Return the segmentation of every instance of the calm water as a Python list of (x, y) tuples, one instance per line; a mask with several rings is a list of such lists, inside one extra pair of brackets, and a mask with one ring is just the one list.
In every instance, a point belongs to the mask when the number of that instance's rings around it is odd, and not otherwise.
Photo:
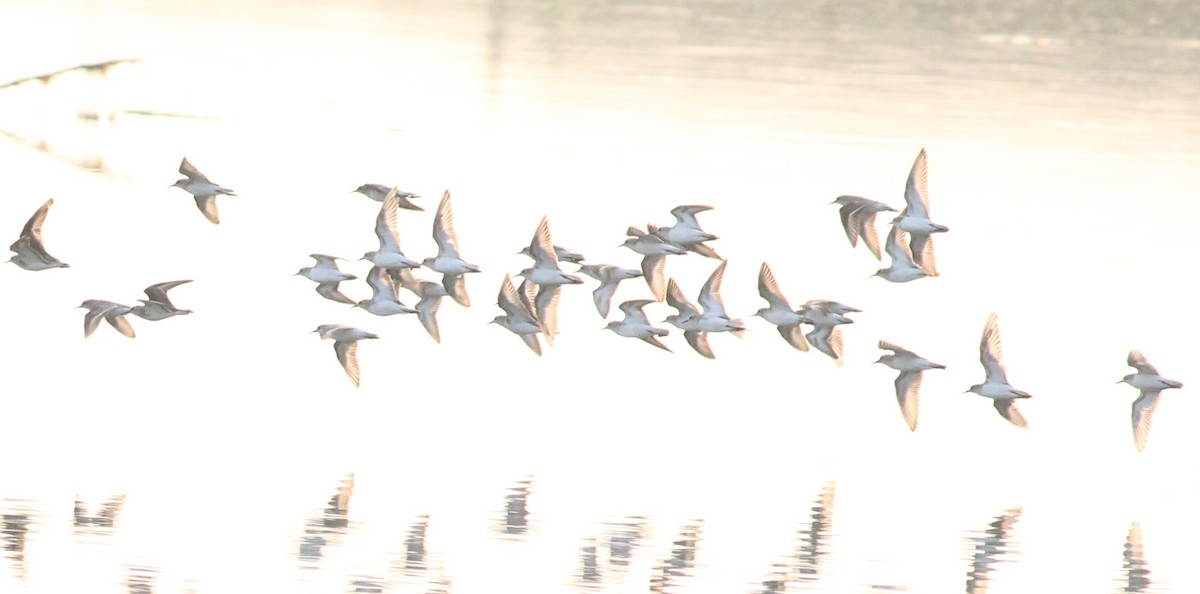
[[(5, 268), (7, 349), (0, 424), (0, 591), (37, 593), (448, 592), (1200, 592), (1195, 560), (1199, 402), (1192, 393), (1200, 321), (1190, 292), (1200, 194), (1200, 6), (1193, 2), (604, 2), (354, 2), (325, 6), (277, 2), (122, 2), (4, 2), (0, 82), (118, 58), (138, 62), (0, 89), (0, 229), (13, 235), (46, 197), (56, 198), (44, 231), (48, 249), (73, 268), (36, 273)], [(527, 266), (516, 253), (546, 214), (557, 242), (599, 261), (635, 267), (637, 256), (617, 246), (626, 226), (669, 222), (668, 209), (689, 202), (715, 206), (700, 218), (729, 264), (723, 295), (730, 311), (751, 321), (745, 338), (711, 337), (717, 360), (703, 360), (672, 334), (672, 355), (602, 331), (586, 287), (564, 289), (556, 345), (539, 359), (490, 321), (499, 280)], [(376, 204), (348, 190), (372, 181), (419, 193), (428, 210), (450, 188), (462, 253), (485, 271), (467, 280), (474, 306), (442, 305), (440, 346), (412, 319), (380, 318), (316, 297), (311, 282), (290, 276), (316, 252), (353, 258), (373, 247)], [(868, 276), (881, 266), (864, 249), (850, 250), (829, 200), (851, 193), (899, 204), (907, 170), (920, 147), (928, 149), (932, 213), (953, 230), (938, 239), (940, 277), (897, 286)], [(766, 259), (792, 301), (832, 298), (865, 310), (845, 332), (846, 365), (792, 350), (750, 313), (761, 306), (754, 279)], [(195, 278), (171, 296), (195, 315), (136, 325), (136, 341), (102, 328), (86, 342), (78, 335), (83, 298), (133, 302), (151, 282)], [(982, 398), (959, 393), (982, 378), (977, 345), (985, 317), (998, 311), (1010, 380), (1036, 397), (1020, 404), (1031, 428), (1009, 427)], [(1164, 393), (1146, 452), (1134, 454), (1128, 420), (1134, 389), (1116, 384), (1132, 347), (1189, 388)], [(893, 340), (949, 367), (925, 375), (919, 432), (908, 433), (896, 409), (891, 371), (875, 365), (878, 339)], [(220, 199), (222, 225), (210, 226), (172, 183), (182, 155), (240, 196)], [(348, 323), (382, 335), (359, 349), (363, 386), (353, 389), (313, 326)], [(402, 245), (411, 257), (431, 255), (430, 213), (401, 212)], [(670, 260), (667, 272), (693, 297), (716, 262), (693, 256)], [(616, 300), (645, 297), (644, 283), (626, 282)], [(366, 298), (366, 286), (346, 283), (351, 298)]]

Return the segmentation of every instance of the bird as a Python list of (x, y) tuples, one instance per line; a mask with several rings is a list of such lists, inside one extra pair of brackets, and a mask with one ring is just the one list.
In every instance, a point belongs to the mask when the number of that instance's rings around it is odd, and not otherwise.
[(1154, 366), (1150, 364), (1143, 354), (1137, 350), (1130, 350), (1127, 359), (1127, 364), (1137, 370), (1137, 374), (1128, 374), (1116, 383), (1126, 383), (1140, 390), (1138, 398), (1132, 403), (1132, 424), (1135, 447), (1139, 453), (1144, 450), (1151, 424), (1151, 417), (1157, 406), (1160, 395), (1163, 389), (1183, 388), (1182, 382), (1162, 377)]
[[(727, 261), (722, 261), (710, 276), (702, 287), (697, 298), (701, 311), (693, 311), (686, 313), (680, 310), (681, 317), (676, 325), (685, 331), (685, 338), (689, 337), (689, 332), (694, 332), (695, 341), (689, 338), (688, 341), (698, 352), (708, 358), (715, 358), (707, 342), (707, 332), (729, 332), (739, 337), (745, 332), (745, 324), (740, 320), (728, 318), (720, 294), (720, 290)], [(672, 300), (670, 288), (668, 294), (668, 303)], [(679, 302), (679, 296), (674, 299)]]
[(789, 344), (798, 350), (807, 352), (809, 348), (799, 324), (808, 324), (813, 321), (794, 310), (782, 293), (775, 277), (767, 262), (763, 262), (760, 268), (758, 283), (759, 295), (768, 302), (768, 307), (762, 308), (753, 314), (776, 326), (782, 338)]
[(303, 276), (318, 283), (316, 292), (327, 299), (352, 305), (357, 303), (340, 292), (339, 283), (343, 281), (357, 279), (355, 275), (343, 272), (338, 267), (336, 262), (342, 258), (321, 254), (313, 254), (309, 256), (317, 262), (314, 266), (302, 268), (294, 275)]
[(1013, 388), (1008, 382), (1004, 366), (1001, 361), (1002, 351), (997, 316), (993, 311), (988, 317), (983, 330), (980, 346), (980, 361), (986, 372), (984, 383), (971, 386), (965, 393), (971, 392), (994, 400), (993, 404), (1000, 415), (1018, 427), (1027, 428), (1027, 422), (1015, 405), (1015, 399), (1032, 398), (1029, 393)]
[(378, 266), (373, 266), (367, 275), (366, 280), (372, 291), (372, 298), (358, 301), (354, 306), (378, 316), (388, 316), (392, 315), (418, 313), (416, 310), (399, 301), (396, 291), (395, 285), (392, 281), (387, 270)]
[(816, 307), (820, 307), (826, 311), (834, 314), (843, 315), (850, 313), (860, 313), (862, 310), (830, 300), (817, 299), (808, 301), (800, 309), (801, 313), (810, 308)]
[(710, 210), (714, 207), (703, 205), (682, 205), (674, 208), (669, 212), (676, 218), (676, 225), (665, 227), (658, 227), (651, 232), (668, 242), (685, 246), (717, 239), (718, 237), (701, 229), (695, 215)]
[(450, 193), (447, 189), (443, 194), (434, 218), (432, 236), (438, 247), (438, 256), (430, 258), (425, 258), (421, 264), (443, 275), (443, 285), (447, 292), (456, 302), (465, 307), (470, 307), (470, 302), (463, 275), (480, 272), (480, 268), (461, 259), (454, 225), (450, 199)]
[(537, 227), (529, 248), (531, 257), (536, 261), (534, 267), (523, 269), (517, 274), (538, 287), (535, 303), (536, 315), (542, 324), (547, 343), (552, 345), (556, 330), (557, 313), (548, 310), (557, 307), (561, 286), (565, 284), (581, 284), (582, 280), (576, 276), (562, 271), (559, 266), (556, 252), (552, 243), (547, 217), (543, 216)]
[(343, 325), (327, 324), (318, 326), (313, 332), (318, 333), (321, 339), (334, 339), (334, 349), (340, 364), (355, 387), (360, 386), (360, 372), (357, 357), (358, 340), (371, 339), (379, 339), (378, 335), (356, 328)]
[(68, 268), (69, 265), (50, 255), (45, 249), (42, 238), (42, 227), (47, 217), (49, 208), (54, 202), (52, 197), (40, 206), (26, 223), (19, 237), (9, 248), (17, 255), (10, 257), (9, 261), (26, 270), (39, 271), (54, 268)]
[(884, 203), (852, 195), (841, 195), (829, 204), (837, 204), (841, 205), (839, 212), (842, 224), (852, 247), (857, 246), (857, 242), (860, 236), (870, 251), (877, 259), (881, 259), (879, 240), (874, 226), (876, 215), (880, 212), (897, 210)]
[(593, 292), (593, 299), (598, 312), (604, 318), (608, 317), (612, 298), (621, 281), (632, 278), (642, 277), (643, 273), (639, 271), (608, 264), (580, 264), (579, 272), (587, 275), (597, 280), (601, 283)]
[(673, 351), (658, 340), (659, 336), (668, 336), (670, 331), (654, 327), (649, 322), (643, 310), (645, 306), (655, 302), (651, 300), (642, 300), (632, 300), (623, 302), (619, 307), (625, 315), (623, 320), (609, 322), (604, 329), (611, 330), (620, 336), (637, 338), (668, 352)]
[(217, 195), (237, 195), (232, 190), (213, 183), (184, 157), (179, 167), (179, 173), (186, 177), (177, 181), (169, 187), (179, 187), (193, 195), (198, 208), (209, 221), (214, 224), (219, 224), (218, 210), (215, 200)]
[(937, 276), (936, 266), (933, 254), (932, 233), (947, 232), (949, 227), (930, 221), (929, 208), (926, 150), (921, 149), (911, 169), (906, 182), (905, 197), (907, 206), (893, 221), (893, 225), (910, 234), (909, 248), (916, 265), (925, 270), (929, 276)]
[(666, 301), (669, 306), (676, 309), (677, 313), (668, 316), (663, 321), (670, 324), (683, 331), (686, 342), (698, 353), (706, 358), (714, 360), (715, 356), (707, 340), (707, 332), (700, 329), (700, 309), (688, 301), (674, 279), (669, 279), (666, 294)]
[(688, 251), (682, 247), (668, 243), (658, 236), (641, 230), (633, 225), (626, 229), (628, 237), (620, 247), (626, 247), (643, 256), (641, 267), (644, 277), (656, 301), (662, 301), (665, 297), (666, 288), (664, 271), (665, 267), (665, 257), (669, 255), (682, 255)]
[(154, 284), (143, 289), (148, 298), (140, 301), (141, 305), (133, 306), (129, 313), (146, 320), (153, 321), (158, 321), (174, 316), (191, 314), (191, 310), (176, 308), (168, 297), (167, 292), (175, 287), (192, 282), (191, 280), (179, 280)]
[(131, 312), (132, 307), (108, 301), (91, 299), (83, 301), (78, 308), (84, 308), (88, 310), (84, 318), (84, 338), (89, 337), (97, 328), (102, 319), (106, 321), (119, 332), (129, 338), (135, 338), (135, 331), (125, 316)]
[(838, 367), (843, 365), (842, 355), (843, 349), (842, 335), (838, 326), (855, 322), (843, 314), (835, 313), (821, 305), (815, 303), (801, 309), (798, 313), (808, 319), (814, 329), (804, 336), (810, 345), (833, 359)]
[(528, 291), (532, 285), (526, 285), (527, 281), (522, 283), (522, 290), (518, 291), (513, 285), (510, 276), (506, 275), (501, 285), (497, 303), (505, 315), (497, 316), (490, 322), (501, 326), (518, 335), (527, 346), (538, 356), (542, 356), (542, 350), (537, 335), (543, 333), (543, 323), (537, 318), (533, 305), (530, 300)]
[(902, 283), (930, 276), (929, 272), (916, 264), (910, 251), (909, 246), (904, 243), (905, 232), (897, 225), (893, 225), (886, 240), (885, 249), (891, 260), (891, 264), (888, 268), (880, 269), (873, 275), (895, 283)]
[(413, 198), (420, 198), (420, 196), (409, 192), (397, 191), (395, 187), (391, 187), (380, 184), (363, 184), (350, 193), (360, 193), (374, 201), (379, 202), (383, 202), (390, 191), (395, 191), (398, 201), (398, 207), (409, 210), (418, 211), (425, 211), (422, 207), (411, 202)]
[(944, 365), (934, 363), (917, 355), (913, 352), (880, 339), (878, 345), (880, 349), (892, 351), (894, 353), (881, 356), (875, 363), (881, 363), (900, 372), (895, 381), (896, 396), (900, 407), (903, 418), (910, 431), (916, 431), (919, 403), (919, 391), (922, 380), (922, 372), (931, 369), (945, 369)]
[(407, 268), (413, 268), (421, 266), (421, 262), (413, 260), (404, 255), (400, 247), (397, 216), (399, 207), (399, 200), (395, 188), (392, 188), (382, 202), (380, 210), (376, 221), (375, 232), (379, 241), (379, 249), (364, 253), (362, 260), (367, 260), (376, 266), (386, 269), (389, 273), (394, 274), (400, 269)]
[(442, 298), (448, 295), (442, 284), (429, 281), (416, 279), (410, 269), (401, 269), (399, 281), (402, 287), (417, 296), (419, 300), (414, 307), (416, 310), (418, 319), (435, 342), (440, 343), (440, 332), (436, 316), (439, 310)]
[[(553, 250), (559, 262), (568, 262), (576, 264), (580, 264), (586, 259), (583, 255), (565, 248), (553, 244)], [(525, 246), (517, 255), (524, 255), (533, 258), (531, 250), (531, 246)]]

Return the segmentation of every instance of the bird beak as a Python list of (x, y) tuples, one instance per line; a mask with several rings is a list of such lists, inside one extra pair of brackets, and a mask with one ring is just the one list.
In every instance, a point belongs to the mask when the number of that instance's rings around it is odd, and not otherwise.
[(1125, 380), (1124, 379), (1116, 381), (1118, 382), (1115, 383), (1118, 384), (1124, 383)]
[(971, 390), (967, 389), (969, 390), (967, 390), (961, 393), (964, 394), (971, 393)]

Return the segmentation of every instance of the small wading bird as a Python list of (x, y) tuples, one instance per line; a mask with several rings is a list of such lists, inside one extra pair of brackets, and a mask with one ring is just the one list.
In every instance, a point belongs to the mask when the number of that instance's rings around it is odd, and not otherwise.
[(149, 321), (158, 321), (174, 316), (192, 314), (191, 310), (176, 308), (168, 297), (167, 292), (175, 287), (192, 282), (191, 280), (179, 280), (155, 284), (145, 288), (144, 291), (148, 299), (139, 300), (141, 305), (131, 307), (130, 313), (136, 316)]
[(352, 305), (357, 303), (340, 292), (339, 287), (340, 282), (358, 278), (354, 275), (343, 272), (337, 266), (338, 257), (321, 254), (309, 254), (316, 262), (313, 266), (301, 268), (295, 275), (299, 275), (318, 283), (316, 292), (327, 299)]
[(903, 418), (910, 431), (915, 431), (917, 423), (919, 404), (919, 391), (922, 380), (922, 372), (931, 369), (945, 369), (945, 366), (930, 361), (919, 356), (912, 352), (882, 340), (877, 344), (880, 349), (892, 351), (893, 354), (883, 355), (875, 363), (881, 363), (900, 372), (895, 381), (896, 396), (902, 413)]
[(426, 267), (443, 274), (443, 285), (448, 295), (463, 307), (470, 307), (470, 302), (463, 275), (480, 272), (479, 267), (461, 260), (454, 224), (449, 193), (448, 189), (443, 195), (433, 222), (432, 235), (438, 247), (438, 256), (431, 258), (425, 258), (422, 263)]
[(423, 211), (423, 208), (411, 202), (410, 200), (421, 197), (410, 192), (396, 191), (396, 187), (390, 187), (380, 184), (363, 184), (350, 193), (360, 193), (374, 201), (379, 202), (383, 202), (390, 191), (395, 191), (398, 201), (398, 207), (408, 210), (419, 211)]
[(215, 200), (217, 195), (236, 195), (233, 190), (225, 188), (213, 183), (189, 162), (186, 157), (180, 163), (179, 173), (186, 177), (177, 181), (169, 187), (178, 187), (193, 195), (198, 208), (209, 221), (214, 224), (219, 224), (217, 205)]
[(135, 331), (125, 316), (131, 312), (131, 307), (104, 300), (86, 300), (77, 308), (84, 308), (88, 310), (84, 318), (84, 338), (89, 337), (97, 328), (102, 319), (106, 321), (114, 328), (122, 334), (130, 338), (135, 338)]
[(48, 214), (49, 208), (55, 201), (51, 198), (38, 208), (25, 225), (19, 237), (9, 248), (17, 255), (12, 256), (9, 261), (26, 270), (39, 271), (54, 268), (69, 268), (68, 264), (62, 262), (50, 255), (44, 248), (41, 230)]
[(965, 393), (971, 392), (992, 399), (995, 407), (1002, 417), (1019, 427), (1027, 428), (1027, 422), (1015, 405), (1015, 399), (1032, 398), (1029, 393), (1014, 388), (1008, 383), (1004, 366), (1001, 361), (1002, 352), (1000, 335), (996, 313), (991, 313), (987, 319), (982, 335), (980, 346), (980, 361), (986, 372), (984, 383), (971, 386)]
[(1140, 453), (1144, 450), (1151, 424), (1151, 417), (1157, 406), (1162, 389), (1183, 388), (1182, 382), (1161, 377), (1158, 372), (1138, 350), (1131, 350), (1128, 356), (1127, 364), (1137, 370), (1137, 374), (1129, 374), (1116, 383), (1126, 383), (1140, 390), (1139, 397), (1132, 403), (1132, 421), (1133, 433), (1136, 450)]
[(360, 386), (360, 374), (357, 353), (358, 341), (366, 339), (379, 339), (377, 335), (357, 328), (341, 325), (321, 325), (311, 332), (318, 333), (321, 339), (334, 339), (334, 349), (338, 359), (348, 377), (355, 387)]

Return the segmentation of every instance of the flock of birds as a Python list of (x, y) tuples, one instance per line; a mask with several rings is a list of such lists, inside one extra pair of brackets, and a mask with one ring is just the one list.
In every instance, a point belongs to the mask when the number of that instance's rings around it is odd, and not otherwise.
[[(682, 331), (687, 344), (703, 357), (714, 358), (707, 334), (725, 332), (741, 337), (746, 323), (728, 315), (719, 294), (727, 263), (706, 243), (718, 238), (703, 230), (696, 217), (712, 207), (686, 204), (673, 208), (674, 226), (629, 227), (623, 246), (643, 257), (640, 270), (584, 262), (584, 256), (553, 244), (547, 217), (540, 220), (529, 245), (518, 252), (533, 259), (533, 265), (518, 272), (519, 286), (506, 274), (500, 286), (497, 304), (503, 313), (491, 321), (518, 336), (535, 354), (542, 355), (542, 340), (551, 346), (557, 331), (557, 312), (562, 286), (583, 284), (581, 277), (561, 270), (562, 261), (579, 265), (578, 272), (601, 283), (592, 293), (598, 314), (607, 320), (616, 289), (623, 280), (643, 277), (653, 298), (629, 300), (618, 305), (624, 318), (608, 322), (606, 330), (671, 351), (660, 339), (670, 331), (652, 324), (643, 308), (662, 301), (677, 311), (662, 321)], [(415, 314), (433, 340), (441, 342), (436, 316), (444, 296), (467, 308), (470, 304), (465, 278), (481, 269), (460, 256), (449, 192), (444, 192), (433, 219), (432, 232), (438, 255), (415, 261), (401, 251), (397, 221), (399, 210), (424, 211), (411, 201), (418, 196), (377, 184), (365, 184), (354, 190), (381, 204), (374, 228), (380, 247), (362, 256), (373, 265), (366, 278), (373, 297), (355, 302), (340, 291), (340, 283), (358, 278), (339, 269), (337, 257), (313, 253), (314, 264), (295, 273), (317, 283), (316, 292), (325, 299), (353, 305), (377, 316)], [(905, 183), (905, 207), (892, 219), (884, 248), (891, 264), (874, 274), (896, 284), (937, 275), (932, 237), (949, 229), (930, 219), (925, 150), (920, 151)], [(802, 352), (811, 346), (842, 365), (841, 325), (854, 323), (847, 315), (861, 310), (830, 300), (809, 300), (797, 309), (791, 306), (765, 261), (759, 270), (758, 292), (768, 305), (752, 314), (775, 326), (785, 342)], [(96, 330), (102, 319), (128, 338), (136, 336), (128, 314), (153, 322), (192, 312), (173, 305), (167, 292), (190, 280), (176, 280), (146, 287), (146, 298), (135, 307), (93, 298), (83, 302), (85, 339)], [(990, 399), (1001, 416), (1020, 428), (1028, 425), (1014, 401), (1032, 396), (1009, 385), (1001, 358), (1001, 339), (995, 313), (987, 317), (980, 344), (980, 360), (985, 372), (985, 381), (966, 390)], [(1137, 371), (1120, 380), (1141, 391), (1131, 407), (1136, 451), (1143, 451), (1154, 411), (1163, 389), (1182, 388), (1182, 383), (1161, 376), (1139, 351), (1131, 351), (1126, 362)], [(945, 367), (882, 339), (878, 348), (889, 352), (876, 361), (899, 372), (894, 387), (904, 422), (915, 432), (922, 372)], [(838, 204), (842, 225), (853, 248), (860, 238), (877, 259), (882, 259), (875, 223), (878, 213), (898, 211), (885, 203), (855, 196), (840, 196), (831, 204)], [(49, 199), (34, 213), (10, 248), (15, 254), (9, 260), (24, 269), (34, 271), (69, 267), (46, 252), (41, 232), (54, 199)], [(675, 281), (665, 276), (666, 258), (691, 252), (720, 261), (691, 304)], [(192, 195), (200, 212), (213, 224), (218, 224), (217, 196), (235, 196), (234, 191), (212, 182), (184, 157), (178, 171), (186, 177), (172, 184)], [(355, 387), (361, 382), (356, 348), (360, 340), (377, 339), (378, 335), (355, 327), (329, 324), (312, 330), (322, 338), (332, 340), (338, 360)], [(414, 271), (423, 267), (441, 275), (440, 282), (417, 278)], [(418, 301), (412, 308), (400, 300), (400, 290), (411, 292)]]

